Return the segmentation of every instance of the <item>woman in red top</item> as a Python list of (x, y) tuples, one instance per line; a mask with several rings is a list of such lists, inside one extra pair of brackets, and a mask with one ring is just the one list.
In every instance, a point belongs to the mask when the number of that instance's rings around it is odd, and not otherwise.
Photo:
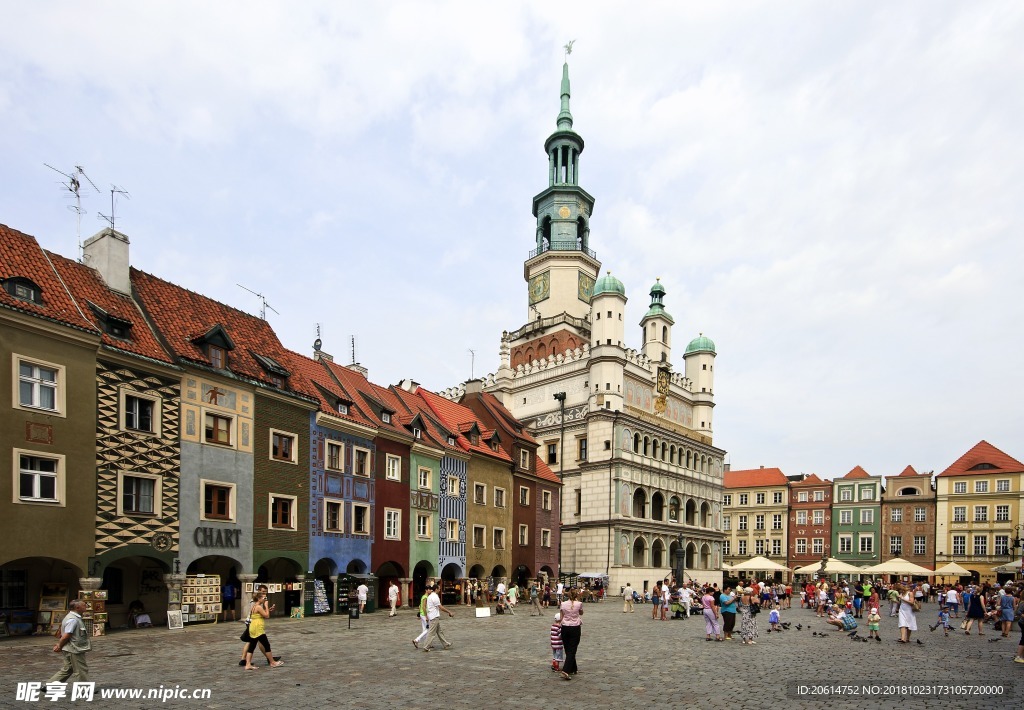
[(581, 637), (581, 629), (583, 609), (583, 604), (578, 599), (578, 594), (576, 588), (570, 588), (569, 593), (569, 598), (560, 605), (561, 619), (561, 633), (565, 654), (565, 659), (562, 669), (561, 675), (563, 679), (568, 680), (577, 673), (576, 653)]

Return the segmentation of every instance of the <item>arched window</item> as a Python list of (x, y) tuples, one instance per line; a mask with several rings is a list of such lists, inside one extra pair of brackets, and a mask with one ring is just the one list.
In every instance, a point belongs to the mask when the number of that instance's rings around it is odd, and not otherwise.
[(688, 499), (685, 508), (685, 523), (692, 526), (696, 526), (696, 504), (692, 499)]
[(645, 566), (645, 557), (646, 547), (644, 539), (638, 536), (634, 541), (633, 546), (633, 558), (632, 563), (634, 567), (641, 567)]
[(664, 521), (664, 496), (659, 492), (655, 492), (651, 498), (651, 519), (658, 521)]
[(920, 491), (916, 488), (912, 487), (906, 487), (899, 490), (898, 496), (915, 496), (920, 495)]
[(640, 435), (638, 434), (634, 434), (633, 443), (633, 453), (640, 453)]
[(642, 452), (644, 456), (650, 456), (650, 439), (646, 435), (643, 439), (643, 452)]
[(667, 446), (665, 442), (661, 442), (661, 448), (660, 457), (662, 461), (665, 461), (666, 459), (667, 450)]
[(689, 469), (691, 468), (691, 452), (688, 450), (686, 453), (686, 468)]
[(711, 526), (711, 507), (707, 502), (703, 502), (701, 506), (700, 521), (700, 526), (706, 528)]
[(680, 499), (674, 495), (669, 502), (669, 522), (679, 522), (680, 503)]
[(664, 566), (664, 545), (660, 539), (656, 539), (652, 545), (652, 554), (651, 567), (660, 568)]
[(643, 489), (638, 488), (633, 495), (633, 507), (632, 516), (638, 518), (645, 518), (647, 513), (647, 501), (646, 494)]
[(667, 344), (668, 337), (668, 331), (667, 326), (663, 326), (662, 331), (662, 342), (666, 344)]
[(700, 557), (700, 569), (711, 569), (711, 551), (709, 546), (706, 542), (701, 548)]
[(670, 464), (676, 464), (676, 449), (675, 445), (671, 445), (670, 447), (669, 460)]

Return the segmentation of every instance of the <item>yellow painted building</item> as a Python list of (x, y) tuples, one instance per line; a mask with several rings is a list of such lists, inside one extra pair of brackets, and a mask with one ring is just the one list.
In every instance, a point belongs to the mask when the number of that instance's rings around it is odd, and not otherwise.
[[(787, 544), (787, 519), (789, 500), (788, 478), (777, 468), (761, 468), (750, 470), (727, 471), (724, 475), (723, 520), (723, 532), (725, 536), (723, 554), (725, 564), (734, 565), (757, 556), (764, 556), (780, 564), (786, 564)], [(746, 573), (747, 577), (764, 575), (755, 573)]]
[(982, 440), (937, 477), (936, 565), (940, 566), (953, 561), (970, 571), (979, 582), (993, 582), (1001, 578), (995, 569), (1020, 558), (1020, 547), (1014, 554), (1013, 545), (1021, 537), (1024, 520), (1024, 464)]

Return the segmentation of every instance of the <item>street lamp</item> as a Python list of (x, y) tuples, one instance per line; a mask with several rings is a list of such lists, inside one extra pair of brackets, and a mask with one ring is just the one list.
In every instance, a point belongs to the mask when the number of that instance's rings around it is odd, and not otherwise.
[(684, 536), (680, 532), (677, 537), (677, 548), (675, 554), (675, 564), (677, 581), (680, 585), (684, 583), (685, 565)]

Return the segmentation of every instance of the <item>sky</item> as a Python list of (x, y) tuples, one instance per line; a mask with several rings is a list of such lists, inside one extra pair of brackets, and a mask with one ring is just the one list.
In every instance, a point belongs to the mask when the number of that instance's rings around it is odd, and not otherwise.
[(573, 127), (585, 140), (579, 184), (596, 198), (590, 246), (627, 289), (627, 346), (638, 347), (650, 284), (660, 277), (673, 318), (676, 369), (687, 341), (703, 332), (717, 343), (714, 441), (734, 469), (769, 467), (832, 478), (860, 465), (873, 475), (896, 475), (906, 466), (940, 472), (981, 439), (1024, 460), (1024, 277), (1024, 51), (1024, 4), (1017, 2), (548, 2), (0, 2), (0, 222), (35, 236), (46, 249), (74, 258), (79, 248), (75, 214), (61, 175), (81, 166), (100, 191), (83, 184), (82, 239), (104, 228), (113, 185), (128, 192), (114, 206), (116, 228), (130, 237), (133, 266), (256, 315), (261, 301), (238, 284), (266, 297), (268, 318), (286, 346), (309, 355), (319, 326), (324, 349), (346, 364), (355, 356), (380, 385), (409, 377), (436, 391), (497, 370), (501, 334), (529, 320), (523, 263), (534, 244), (533, 196), (548, 187), (544, 140), (555, 129), (564, 46), (570, 39)]

